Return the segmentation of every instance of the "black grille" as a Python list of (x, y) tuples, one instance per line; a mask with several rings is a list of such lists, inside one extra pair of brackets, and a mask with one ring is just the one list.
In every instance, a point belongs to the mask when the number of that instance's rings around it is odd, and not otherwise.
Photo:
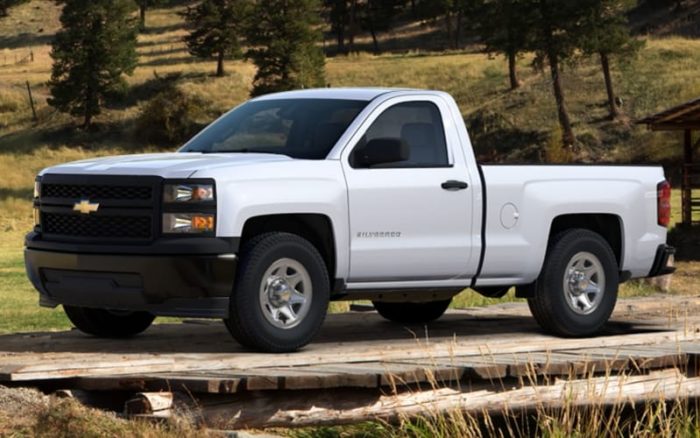
[(80, 237), (110, 239), (151, 239), (152, 225), (151, 216), (105, 216), (73, 214), (50, 213), (44, 212), (41, 219), (42, 231), (47, 234), (70, 237)]
[(81, 199), (85, 198), (89, 199), (110, 200), (150, 200), (152, 197), (153, 188), (148, 186), (99, 185), (59, 184), (46, 184), (41, 186), (41, 194), (42, 198), (62, 198)]

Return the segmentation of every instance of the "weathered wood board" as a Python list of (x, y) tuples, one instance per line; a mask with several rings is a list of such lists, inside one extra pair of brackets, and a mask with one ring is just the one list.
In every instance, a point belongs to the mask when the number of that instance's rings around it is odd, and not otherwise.
[[(0, 382), (65, 390), (60, 393), (81, 400), (126, 400), (125, 411), (132, 415), (162, 417), (177, 411), (177, 403), (193, 406), (208, 425), (231, 428), (332, 424), (416, 414), (428, 405), (437, 410), (466, 406), (477, 410), (499, 410), (505, 406), (527, 408), (542, 404), (556, 406), (563, 394), (576, 390), (583, 395), (574, 402), (586, 404), (584, 390), (593, 392), (595, 400), (612, 403), (622, 390), (630, 401), (669, 397), (696, 397), (700, 392), (700, 316), (700, 312), (680, 312), (678, 307), (689, 307), (688, 301), (676, 302), (676, 309), (646, 299), (623, 304), (603, 334), (594, 338), (568, 339), (544, 335), (521, 304), (498, 305), (490, 309), (452, 311), (431, 325), (405, 327), (385, 321), (372, 311), (330, 315), (318, 340), (298, 353), (277, 355), (246, 352), (232, 340), (221, 322), (195, 321), (154, 326), (142, 335), (130, 340), (105, 340), (88, 337), (78, 332), (34, 333), (0, 336)], [(700, 309), (700, 298), (690, 304)]]
[[(404, 327), (384, 321), (374, 311), (330, 315), (318, 340), (299, 353), (274, 355), (246, 352), (231, 340), (223, 325), (216, 321), (198, 321), (154, 326), (141, 336), (128, 340), (105, 340), (88, 337), (76, 331), (53, 333), (35, 333), (0, 336), (0, 382), (53, 382), (68, 389), (139, 391), (178, 390), (197, 393), (230, 394), (243, 391), (389, 387), (430, 382), (442, 384), (464, 380), (494, 381), (506, 378), (521, 379), (553, 376), (573, 377), (609, 370), (641, 372), (645, 370), (684, 366), (700, 352), (700, 336), (688, 328), (689, 321), (666, 318), (639, 322), (623, 317), (615, 318), (602, 336), (585, 339), (563, 339), (544, 334), (530, 317), (522, 314), (522, 304), (499, 307), (487, 317), (483, 309), (453, 311), (429, 326)], [(640, 303), (624, 307), (639, 309)]]

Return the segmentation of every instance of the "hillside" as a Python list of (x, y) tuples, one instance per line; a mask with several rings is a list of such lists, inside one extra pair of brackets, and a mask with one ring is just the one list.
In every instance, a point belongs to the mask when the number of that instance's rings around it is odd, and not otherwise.
[[(5, 177), (0, 192), (3, 216), (28, 199), (34, 174), (41, 168), (55, 162), (81, 158), (91, 155), (175, 148), (178, 142), (154, 144), (148, 134), (153, 127), (140, 122), (141, 108), (160, 90), (171, 85), (203, 102), (199, 112), (190, 115), (195, 125), (200, 126), (246, 98), (255, 67), (243, 61), (228, 61), (226, 78), (213, 78), (214, 62), (197, 60), (189, 55), (182, 41), (185, 32), (179, 12), (183, 10), (182, 2), (172, 1), (171, 5), (149, 11), (147, 32), (139, 36), (140, 63), (133, 76), (128, 78), (129, 85), (99, 117), (94, 131), (84, 132), (75, 128), (75, 120), (50, 108), (46, 102), (51, 63), (49, 43), (58, 26), (59, 9), (52, 0), (34, 0), (10, 10), (10, 16), (0, 21), (0, 173)], [(330, 86), (386, 86), (442, 89), (455, 96), (469, 125), (479, 158), (485, 161), (516, 162), (540, 162), (557, 146), (557, 126), (554, 104), (547, 75), (531, 68), (531, 54), (518, 60), (524, 87), (514, 92), (507, 91), (506, 65), (504, 59), (487, 57), (474, 47), (458, 51), (434, 52), (422, 50), (376, 55), (365, 53), (327, 58), (327, 80)], [(582, 59), (566, 67), (564, 75), (565, 90), (576, 133), (581, 145), (578, 159), (586, 161), (661, 162), (672, 165), (681, 152), (673, 135), (648, 132), (633, 123), (636, 118), (700, 95), (697, 73), (700, 69), (700, 41), (678, 37), (649, 37), (645, 48), (636, 59), (614, 64), (614, 77), (626, 117), (620, 122), (607, 122), (603, 79), (595, 59)], [(400, 46), (399, 41), (425, 38), (427, 42), (435, 31), (434, 24), (415, 22), (400, 26), (390, 38), (380, 33), (382, 47)], [(28, 80), (37, 106), (38, 122), (32, 121), (26, 90)], [(360, 47), (369, 41), (367, 36), (359, 36)], [(331, 38), (327, 35), (326, 44), (330, 52)]]

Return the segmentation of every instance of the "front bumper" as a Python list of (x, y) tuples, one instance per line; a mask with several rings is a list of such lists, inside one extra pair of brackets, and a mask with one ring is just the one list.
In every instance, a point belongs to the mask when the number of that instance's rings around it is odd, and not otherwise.
[(672, 266), (669, 266), (669, 262), (670, 258), (674, 255), (676, 251), (674, 247), (669, 246), (665, 244), (661, 244), (657, 249), (656, 255), (651, 269), (647, 277), (655, 277), (670, 274), (674, 272), (676, 268)]
[[(215, 238), (178, 239), (178, 242), (157, 242), (147, 247), (127, 246), (109, 249), (94, 245), (68, 245), (52, 242), (42, 242), (40, 236), (30, 232), (26, 239), (25, 262), (28, 277), (39, 292), (41, 305), (51, 307), (63, 304), (77, 306), (118, 310), (147, 311), (156, 315), (169, 316), (222, 318), (228, 317), (228, 303), (235, 279), (237, 260), (235, 253), (225, 251), (217, 253), (209, 252), (237, 248), (237, 243), (228, 245)], [(184, 249), (193, 249), (189, 253), (179, 252)]]

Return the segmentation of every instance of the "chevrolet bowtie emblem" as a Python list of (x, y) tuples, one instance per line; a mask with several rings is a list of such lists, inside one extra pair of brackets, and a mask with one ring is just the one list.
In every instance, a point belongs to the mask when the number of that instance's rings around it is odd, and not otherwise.
[(81, 213), (82, 214), (89, 214), (97, 211), (99, 207), (99, 203), (92, 203), (88, 200), (82, 200), (79, 202), (74, 204), (73, 210)]

